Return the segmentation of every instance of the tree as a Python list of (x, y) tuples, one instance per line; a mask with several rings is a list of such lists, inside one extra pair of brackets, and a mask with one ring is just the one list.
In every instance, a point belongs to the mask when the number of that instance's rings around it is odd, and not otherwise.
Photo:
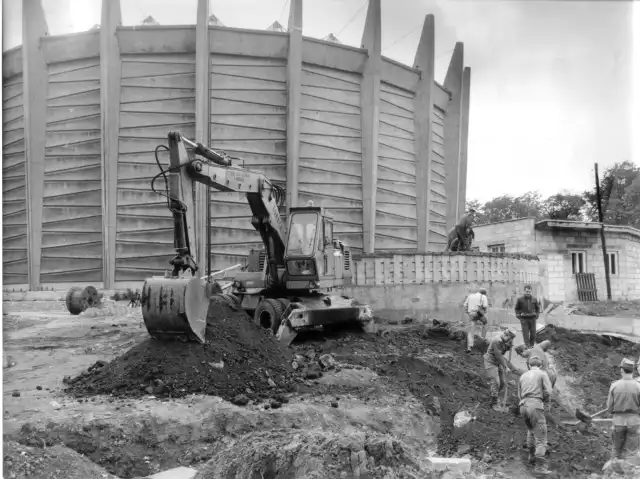
[(541, 199), (541, 195), (537, 192), (528, 192), (518, 197), (513, 197), (509, 195), (504, 195), (493, 199), (485, 203), (482, 208), (487, 221), (491, 223), (526, 217), (540, 217), (542, 208)]
[(583, 220), (582, 210), (586, 204), (586, 202), (582, 195), (573, 194), (566, 191), (548, 197), (542, 204), (542, 212), (545, 217), (556, 220), (568, 220), (579, 221)]
[[(608, 224), (640, 226), (640, 219), (638, 215), (638, 205), (640, 189), (638, 182), (640, 175), (640, 168), (629, 161), (615, 164), (604, 171), (600, 179), (600, 184), (604, 221)], [(596, 193), (594, 189), (583, 192), (583, 197), (585, 201), (584, 214), (590, 221), (598, 221), (598, 214)]]

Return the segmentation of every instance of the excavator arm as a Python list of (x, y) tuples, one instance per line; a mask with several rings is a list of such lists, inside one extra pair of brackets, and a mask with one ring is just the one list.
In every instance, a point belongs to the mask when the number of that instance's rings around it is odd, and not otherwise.
[[(197, 256), (194, 227), (196, 223), (194, 195), (194, 183), (202, 183), (219, 191), (245, 193), (252, 213), (251, 223), (260, 234), (266, 250), (269, 276), (273, 284), (278, 284), (278, 267), (284, 268), (284, 258), (286, 247), (286, 228), (281, 218), (279, 209), (285, 198), (283, 189), (270, 182), (263, 174), (232, 165), (231, 159), (201, 144), (193, 142), (183, 137), (180, 132), (173, 131), (168, 134), (168, 148), (171, 166), (164, 170), (156, 158), (161, 171), (152, 181), (152, 190), (167, 198), (168, 206), (173, 215), (175, 256), (170, 262), (174, 269), (163, 277), (151, 277), (144, 282), (141, 298), (142, 313), (146, 328), (153, 337), (160, 338), (167, 336), (184, 335), (199, 342), (205, 342), (205, 337), (210, 290), (202, 278), (197, 277), (198, 266), (194, 260)], [(166, 185), (165, 192), (158, 191), (153, 185), (160, 176), (164, 177)], [(191, 154), (187, 151), (187, 147), (192, 149)]]
[[(278, 282), (277, 267), (284, 267), (284, 257), (286, 246), (286, 227), (281, 218), (279, 208), (284, 200), (284, 190), (269, 181), (263, 174), (232, 165), (230, 159), (201, 144), (189, 141), (178, 132), (171, 131), (168, 136), (169, 143), (170, 163), (168, 183), (170, 208), (174, 219), (174, 245), (177, 255), (169, 262), (174, 266), (172, 276), (177, 276), (189, 269), (193, 275), (199, 269), (193, 258), (197, 256), (190, 240), (194, 237), (195, 211), (193, 196), (193, 187), (195, 182), (202, 183), (219, 191), (245, 193), (252, 213), (251, 223), (261, 236), (267, 254), (270, 278), (274, 282)], [(191, 147), (195, 158), (190, 158), (186, 146)]]

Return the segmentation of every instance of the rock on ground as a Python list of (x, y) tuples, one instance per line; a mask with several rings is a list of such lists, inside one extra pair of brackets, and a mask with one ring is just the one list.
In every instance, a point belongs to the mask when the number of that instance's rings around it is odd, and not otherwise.
[(86, 457), (72, 450), (60, 445), (44, 448), (37, 448), (25, 446), (13, 441), (5, 440), (3, 446), (3, 477), (9, 479), (20, 479), (24, 478), (37, 479), (119, 479), (92, 462)]

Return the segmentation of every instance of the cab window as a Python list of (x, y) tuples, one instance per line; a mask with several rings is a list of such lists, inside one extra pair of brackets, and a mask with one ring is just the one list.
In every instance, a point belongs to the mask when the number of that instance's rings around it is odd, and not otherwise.
[(303, 255), (307, 256), (313, 254), (317, 243), (316, 238), (317, 234), (316, 230), (318, 217), (317, 213), (295, 213), (291, 215), (289, 236), (287, 246), (287, 255)]

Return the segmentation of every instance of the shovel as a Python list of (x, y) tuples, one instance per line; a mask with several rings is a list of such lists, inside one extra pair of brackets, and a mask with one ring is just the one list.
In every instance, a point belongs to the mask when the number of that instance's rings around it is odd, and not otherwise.
[(602, 414), (606, 412), (609, 408), (605, 408), (591, 415), (589, 415), (578, 409), (575, 410), (575, 415), (577, 419), (576, 421), (564, 421), (563, 424), (570, 425), (574, 426), (579, 424), (581, 422), (587, 423), (591, 423), (593, 419)]

